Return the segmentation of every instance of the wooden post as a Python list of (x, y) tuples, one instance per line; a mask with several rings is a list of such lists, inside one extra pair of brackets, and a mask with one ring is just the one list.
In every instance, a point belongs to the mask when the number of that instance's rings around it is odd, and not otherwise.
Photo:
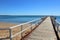
[[(21, 32), (23, 28), (23, 25), (21, 25)], [(22, 40), (22, 32), (21, 34), (21, 40)]]
[[(31, 30), (32, 32), (32, 28), (31, 26)], [(32, 27), (32, 22), (31, 25)]]
[(12, 32), (10, 28), (9, 32), (10, 34), (10, 40), (12, 40), (12, 36), (11, 38), (12, 35)]

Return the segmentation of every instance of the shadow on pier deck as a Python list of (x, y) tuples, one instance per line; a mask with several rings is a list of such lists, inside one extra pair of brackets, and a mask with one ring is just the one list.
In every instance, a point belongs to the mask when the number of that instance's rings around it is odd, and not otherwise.
[(53, 22), (53, 21), (52, 17), (47, 17), (35, 30), (28, 35), (21, 39), (24, 40), (60, 40), (56, 30), (54, 25)]

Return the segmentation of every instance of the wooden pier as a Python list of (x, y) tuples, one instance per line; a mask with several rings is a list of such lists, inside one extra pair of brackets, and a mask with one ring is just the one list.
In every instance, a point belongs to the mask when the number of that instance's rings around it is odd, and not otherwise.
[[(36, 20), (31, 21), (26, 23), (17, 25), (12, 27), (9, 27), (8, 30), (10, 30), (9, 34), (10, 32), (10, 36), (7, 38), (11, 38), (7, 40), (59, 40), (60, 40), (59, 35), (59, 34), (56, 29), (55, 26), (55, 20), (54, 22), (55, 19), (53, 17), (49, 16), (47, 17), (45, 17), (40, 20), (41, 19), (37, 20), (38, 22), (37, 23), (32, 25), (31, 23), (34, 21), (35, 23)], [(20, 30), (17, 32), (13, 34), (15, 35), (13, 35), (11, 30), (15, 28), (19, 28), (20, 26)], [(19, 37), (21, 38), (18, 39), (16, 36), (20, 35)], [(0, 29), (0, 30), (4, 30), (5, 29)], [(15, 38), (16, 37), (16, 39), (12, 39)], [(4, 40), (2, 39), (0, 39), (0, 40)], [(26, 26), (27, 24), (28, 26)], [(30, 25), (28, 25), (28, 24), (29, 24)]]
[(51, 19), (52, 18), (48, 17), (35, 29), (35, 30), (23, 39), (24, 40), (57, 40), (53, 27), (51, 20)]

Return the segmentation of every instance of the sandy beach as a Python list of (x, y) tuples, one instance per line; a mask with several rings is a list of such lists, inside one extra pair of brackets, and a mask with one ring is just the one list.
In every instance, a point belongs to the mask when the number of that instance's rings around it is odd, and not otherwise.
[[(32, 32), (33, 34), (31, 34), (32, 36), (31, 37), (34, 39), (35, 36), (33, 35), (36, 34), (37, 36), (36, 36), (36, 40), (37, 40), (37, 38), (39, 38), (40, 37), (40, 39), (38, 40), (43, 39), (44, 40), (44, 39), (47, 39), (47, 38), (51, 40), (52, 39), (52, 40), (56, 40), (56, 37), (49, 17), (44, 22), (42, 22), (42, 24), (39, 25), (39, 27), (37, 29), (35, 29), (35, 32)], [(12, 23), (2, 23), (2, 22), (0, 22), (0, 28), (9, 28), (10, 27), (16, 26), (17, 24), (12, 24)], [(4, 37), (3, 38), (9, 37), (9, 30), (0, 30), (0, 38)], [(16, 34), (17, 33), (21, 31), (21, 26), (11, 29), (12, 30), (12, 35)], [(28, 30), (27, 30), (22, 33), (22, 37), (23, 37), (26, 35), (31, 31), (31, 28), (28, 29)], [(17, 35), (16, 37), (12, 38), (13, 40), (20, 40), (21, 39), (21, 34)], [(25, 24), (25, 25), (22, 25), (22, 30), (25, 29), (29, 26), (33, 25), (33, 24)], [(36, 25), (33, 26), (33, 29)], [(60, 33), (58, 33), (60, 37)], [(47, 23), (49, 24), (47, 25)], [(38, 33), (37, 35), (36, 33)], [(40, 35), (40, 34), (42, 34)], [(38, 36), (38, 37), (37, 37)], [(27, 37), (28, 38), (28, 37)], [(26, 40), (27, 40), (27, 39)]]
[[(6, 23), (0, 22), (0, 28), (7, 28), (17, 25), (17, 24)], [(9, 30), (0, 30), (0, 38), (4, 37), (3, 38), (9, 37)], [(21, 31), (21, 27), (20, 26), (12, 29), (11, 28), (12, 32), (12, 36), (13, 35)], [(14, 40), (20, 40), (21, 38), (21, 34), (17, 35), (17, 36), (12, 39)], [(24, 36), (32, 30), (30, 28), (24, 32), (22, 36)], [(22, 30), (28, 27), (29, 26), (31, 26), (31, 24), (26, 25), (28, 24), (21, 26), (24, 28)]]
[[(9, 37), (9, 30), (0, 30), (0, 38), (4, 38)], [(16, 25), (17, 24), (6, 23), (0, 22), (0, 29), (3, 28), (8, 28)], [(15, 31), (14, 30), (14, 32), (15, 32)]]

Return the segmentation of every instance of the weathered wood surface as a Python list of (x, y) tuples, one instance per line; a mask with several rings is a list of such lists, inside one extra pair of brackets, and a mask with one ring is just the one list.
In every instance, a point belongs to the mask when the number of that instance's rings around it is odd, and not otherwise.
[(38, 26), (40, 27), (38, 27), (31, 33), (26, 37), (22, 40), (57, 40), (56, 37), (53, 27), (51, 21), (50, 17), (48, 17)]

